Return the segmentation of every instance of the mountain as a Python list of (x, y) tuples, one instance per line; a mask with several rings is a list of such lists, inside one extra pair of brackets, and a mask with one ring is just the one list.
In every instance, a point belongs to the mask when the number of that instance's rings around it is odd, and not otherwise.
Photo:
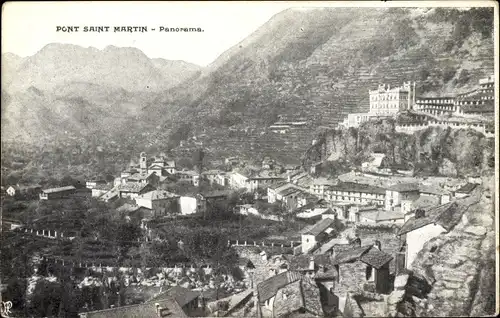
[(150, 59), (141, 51), (135, 48), (121, 48), (109, 46), (102, 50), (65, 44), (48, 44), (33, 56), (24, 58), (8, 53), (2, 54), (2, 130), (5, 139), (14, 139), (37, 143), (40, 139), (81, 138), (93, 138), (97, 136), (105, 138), (121, 138), (130, 133), (135, 133), (130, 128), (140, 130), (141, 124), (135, 120), (145, 106), (153, 101), (158, 91), (166, 89), (177, 84), (190, 77), (199, 73), (200, 67), (183, 61), (172, 61), (161, 59)]
[[(480, 78), (493, 73), (493, 8), (475, 8), (468, 10), (440, 8), (309, 8), (286, 10), (278, 14), (248, 37), (224, 53), (196, 78), (164, 92), (147, 107), (146, 121), (169, 128), (171, 136), (179, 137), (178, 130), (191, 132), (184, 137), (207, 135), (202, 145), (215, 155), (224, 155), (237, 148), (242, 155), (256, 156), (275, 155), (277, 148), (284, 157), (299, 156), (310, 144), (320, 127), (332, 127), (348, 113), (366, 111), (368, 106), (368, 90), (376, 88), (381, 83), (400, 85), (405, 81), (416, 81), (419, 95), (455, 94), (472, 88)], [(278, 114), (294, 118), (303, 117), (309, 121), (308, 128), (291, 133), (279, 137), (265, 129), (278, 119)], [(166, 106), (170, 111), (170, 116), (160, 116)], [(246, 131), (244, 138), (236, 136), (234, 131)]]
[(23, 58), (12, 53), (6, 53), (2, 55), (1, 61), (2, 85), (2, 89), (10, 85), (17, 69), (22, 62), (23, 62)]
[(150, 59), (143, 52), (136, 48), (127, 47), (121, 48), (113, 46), (109, 46), (101, 50), (92, 47), (86, 48), (75, 45), (65, 44), (48, 44), (35, 54), (22, 60), (17, 66), (15, 62), (10, 66), (12, 59), (11, 55), (5, 56), (6, 64), (11, 68), (16, 70), (15, 76), (12, 74), (6, 89), (11, 92), (21, 91), (31, 86), (35, 87), (44, 91), (50, 91), (59, 85), (65, 84), (69, 82), (84, 82), (116, 88), (121, 88), (131, 92), (138, 91), (148, 91), (153, 92), (166, 89), (177, 84), (199, 70), (198, 66), (181, 61), (169, 61), (161, 59)]

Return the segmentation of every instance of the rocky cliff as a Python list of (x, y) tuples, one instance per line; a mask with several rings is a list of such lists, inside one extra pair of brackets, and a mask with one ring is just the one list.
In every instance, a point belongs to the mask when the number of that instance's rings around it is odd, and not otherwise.
[(303, 161), (305, 165), (315, 162), (322, 161), (341, 162), (351, 168), (359, 168), (362, 162), (369, 160), (371, 153), (377, 152), (386, 154), (385, 162), (399, 164), (415, 168), (415, 173), (419, 175), (468, 176), (479, 175), (484, 171), (493, 169), (494, 163), (494, 140), (472, 130), (431, 127), (411, 135), (395, 132), (393, 120), (380, 120), (382, 121), (365, 123), (358, 128), (351, 128), (347, 130), (327, 130), (319, 134), (316, 144), (312, 146), (306, 151)]
[(494, 220), (495, 216), (493, 200), (494, 192), (494, 186), (493, 177), (483, 179), (483, 187), (472, 196), (460, 223), (453, 228), (450, 232), (439, 236), (426, 243), (413, 264), (413, 272), (396, 277), (395, 284), (395, 289), (387, 299), (387, 316), (424, 316), (480, 316), (493, 315), (495, 311), (496, 288), (495, 283), (495, 237)]

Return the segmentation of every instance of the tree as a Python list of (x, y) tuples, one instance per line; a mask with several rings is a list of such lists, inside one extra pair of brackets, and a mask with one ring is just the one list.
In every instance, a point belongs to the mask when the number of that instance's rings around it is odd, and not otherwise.
[(228, 240), (227, 236), (220, 232), (202, 228), (193, 231), (192, 235), (186, 236), (186, 253), (190, 259), (198, 261), (203, 263), (208, 260), (213, 266), (213, 275), (215, 282), (219, 281), (217, 285), (217, 295), (220, 286), (221, 276), (230, 274), (237, 261), (238, 257), (234, 249), (227, 244)]

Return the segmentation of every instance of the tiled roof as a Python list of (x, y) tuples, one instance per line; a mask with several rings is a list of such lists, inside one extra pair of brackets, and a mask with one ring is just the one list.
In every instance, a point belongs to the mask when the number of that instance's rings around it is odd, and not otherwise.
[(334, 247), (334, 246), (339, 245), (348, 245), (349, 243), (347, 239), (339, 238), (334, 238), (322, 245), (320, 247), (317, 251), (317, 253), (322, 254), (326, 253)]
[(100, 190), (109, 190), (113, 188), (113, 185), (109, 183), (110, 184), (97, 184), (97, 185), (93, 187), (93, 189)]
[(292, 184), (285, 181), (279, 181), (279, 182), (275, 184), (268, 187), (269, 188), (273, 190), (277, 190), (282, 187), (289, 184)]
[(142, 199), (153, 200), (158, 200), (174, 198), (178, 198), (180, 196), (176, 194), (165, 190), (154, 190), (143, 194), (138, 197), (138, 198)]
[(200, 194), (205, 198), (215, 198), (224, 197), (228, 197), (230, 196), (232, 192), (228, 190), (220, 190), (218, 191), (214, 191), (202, 193)]
[(52, 188), (43, 190), (44, 193), (53, 193), (65, 191), (73, 190), (77, 189), (73, 186), (63, 186), (65, 187)]
[(311, 228), (306, 232), (303, 234), (308, 234), (316, 236), (320, 234), (325, 231), (328, 227), (332, 226), (335, 221), (336, 220), (329, 218), (325, 218), (327, 219), (323, 219), (318, 222)]
[(359, 259), (365, 253), (374, 246), (372, 245), (365, 245), (367, 246), (356, 247), (349, 249), (348, 249), (337, 254), (334, 259), (334, 264), (338, 264), (347, 263), (353, 262)]
[(352, 182), (339, 182), (338, 184), (330, 186), (328, 190), (333, 191), (362, 192), (366, 193), (385, 194), (385, 189), (380, 187), (364, 184)]
[[(153, 302), (149, 302), (137, 305), (125, 306), (114, 308), (90, 312), (85, 313), (84, 317), (91, 318), (151, 318), (174, 317), (187, 317), (187, 316), (180, 306), (175, 300), (168, 298), (169, 299), (164, 299)], [(156, 303), (161, 307), (160, 314), (157, 314)]]
[(334, 185), (338, 182), (335, 180), (330, 179), (319, 177), (321, 178), (316, 178), (313, 180), (313, 184), (316, 185)]
[[(314, 270), (318, 266), (327, 266), (331, 264), (331, 259), (328, 255), (322, 254), (310, 255), (304, 254), (300, 254), (302, 255), (291, 256), (288, 258), (290, 263), (290, 270), (300, 271), (309, 270)], [(310, 268), (311, 257), (314, 260), (315, 268)]]
[(331, 267), (333, 268), (329, 268), (326, 272), (320, 271), (317, 272), (314, 277), (316, 279), (333, 279), (338, 277), (340, 275), (335, 267)]
[(425, 209), (425, 216), (417, 218), (414, 216), (409, 219), (398, 232), (398, 236), (418, 229), (429, 224), (439, 224), (448, 231), (454, 227), (460, 220), (464, 211), (472, 203), (465, 200), (458, 200), (434, 207)]
[(383, 211), (379, 211), (377, 214), (376, 220), (378, 221), (395, 220), (400, 219), (404, 219), (404, 214), (399, 211), (389, 211), (381, 210)]
[(433, 196), (420, 196), (418, 199), (413, 202), (413, 210), (420, 208), (426, 208), (439, 205), (440, 203), (440, 198)]
[(12, 187), (17, 190), (34, 190), (39, 189), (42, 187), (39, 185), (13, 185), (10, 187)]
[(406, 192), (419, 191), (419, 185), (416, 183), (402, 183), (400, 184), (396, 184), (388, 187), (387, 190), (399, 192)]
[(473, 191), (476, 187), (477, 185), (472, 183), (468, 183), (466, 184), (454, 192), (459, 193), (463, 193), (468, 194)]
[(128, 184), (122, 184), (117, 186), (117, 190), (121, 192), (131, 192), (136, 193), (141, 192), (144, 188), (148, 186), (149, 184), (130, 183)]
[(379, 250), (376, 248), (372, 247), (372, 248), (362, 255), (359, 260), (377, 269), (381, 268), (383, 266), (392, 260), (393, 258), (392, 256), (384, 252)]
[(433, 186), (429, 186), (421, 185), (420, 188), (420, 193), (423, 193), (437, 195), (441, 195), (450, 194), (450, 191), (448, 191), (439, 187)]
[(147, 174), (146, 174), (137, 173), (132, 175), (127, 178), (129, 180), (145, 180), (150, 177), (153, 173)]
[(293, 271), (287, 271), (274, 276), (262, 282), (257, 285), (257, 289), (259, 302), (263, 302), (275, 296), (278, 290), (286, 286), (287, 285), (299, 280), (303, 277), (300, 273)]
[(119, 194), (119, 192), (117, 188), (112, 188), (111, 190), (105, 193), (99, 197), (100, 199), (104, 200), (108, 200), (118, 196)]
[(296, 193), (303, 192), (303, 190), (299, 189), (296, 187), (289, 187), (282, 189), (277, 192), (279, 195), (283, 196), (287, 196), (291, 194)]
[(164, 292), (156, 296), (152, 299), (147, 302), (156, 302), (159, 300), (174, 298), (178, 304), (182, 307), (189, 303), (195, 299), (201, 296), (200, 292), (198, 292), (179, 286), (175, 286)]

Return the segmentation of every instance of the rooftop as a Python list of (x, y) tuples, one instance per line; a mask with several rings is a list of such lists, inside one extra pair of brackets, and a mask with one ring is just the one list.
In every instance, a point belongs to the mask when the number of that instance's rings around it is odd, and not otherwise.
[(302, 277), (300, 273), (292, 271), (287, 271), (274, 276), (262, 282), (257, 285), (257, 289), (259, 302), (263, 302), (275, 296), (278, 290), (286, 286), (287, 285), (297, 281), (301, 279)]
[(66, 191), (73, 190), (77, 189), (73, 186), (63, 186), (65, 187), (51, 188), (43, 190), (41, 190), (45, 193), (54, 193)]
[(148, 302), (156, 302), (163, 299), (174, 298), (178, 304), (182, 307), (189, 303), (195, 299), (201, 296), (200, 292), (198, 292), (179, 286), (174, 286), (168, 290), (156, 296)]
[(396, 184), (388, 187), (387, 190), (399, 192), (408, 192), (419, 191), (419, 185), (416, 183), (402, 183), (400, 184)]
[(454, 192), (459, 193), (469, 194), (470, 193), (476, 188), (477, 184), (472, 183), (468, 183), (466, 184)]
[(330, 227), (334, 224), (335, 220), (330, 218), (325, 218), (327, 219), (323, 219), (318, 222), (311, 228), (306, 232), (303, 234), (308, 234), (316, 236), (320, 234)]
[(148, 186), (149, 184), (130, 183), (128, 184), (123, 184), (119, 185), (116, 187), (118, 191), (123, 192), (131, 192), (136, 193), (141, 192), (144, 188)]
[(412, 231), (416, 230), (429, 224), (438, 224), (448, 231), (452, 229), (455, 225), (459, 223), (464, 212), (469, 206), (477, 202), (477, 198), (465, 198), (463, 199), (455, 200), (439, 206), (427, 208), (424, 209), (424, 216), (420, 217), (416, 217), (414, 216), (407, 220), (407, 221), (399, 231), (397, 235), (399, 236)]
[(137, 198), (151, 200), (160, 200), (174, 198), (178, 198), (179, 196), (177, 194), (163, 190), (155, 190), (142, 194)]
[(385, 189), (380, 187), (364, 184), (352, 182), (339, 182), (338, 184), (330, 186), (329, 190), (333, 191), (362, 192), (366, 193), (385, 194)]
[(379, 250), (378, 248), (372, 247), (365, 253), (361, 256), (359, 260), (362, 262), (367, 264), (377, 269), (381, 268), (381, 267), (390, 262), (393, 258), (392, 256), (384, 252)]
[[(119, 307), (85, 313), (85, 318), (102, 318), (149, 318), (172, 317), (188, 317), (177, 302), (170, 298), (166, 299), (158, 300), (154, 302), (148, 302), (143, 304)], [(160, 312), (158, 315), (156, 304), (160, 305)]]

